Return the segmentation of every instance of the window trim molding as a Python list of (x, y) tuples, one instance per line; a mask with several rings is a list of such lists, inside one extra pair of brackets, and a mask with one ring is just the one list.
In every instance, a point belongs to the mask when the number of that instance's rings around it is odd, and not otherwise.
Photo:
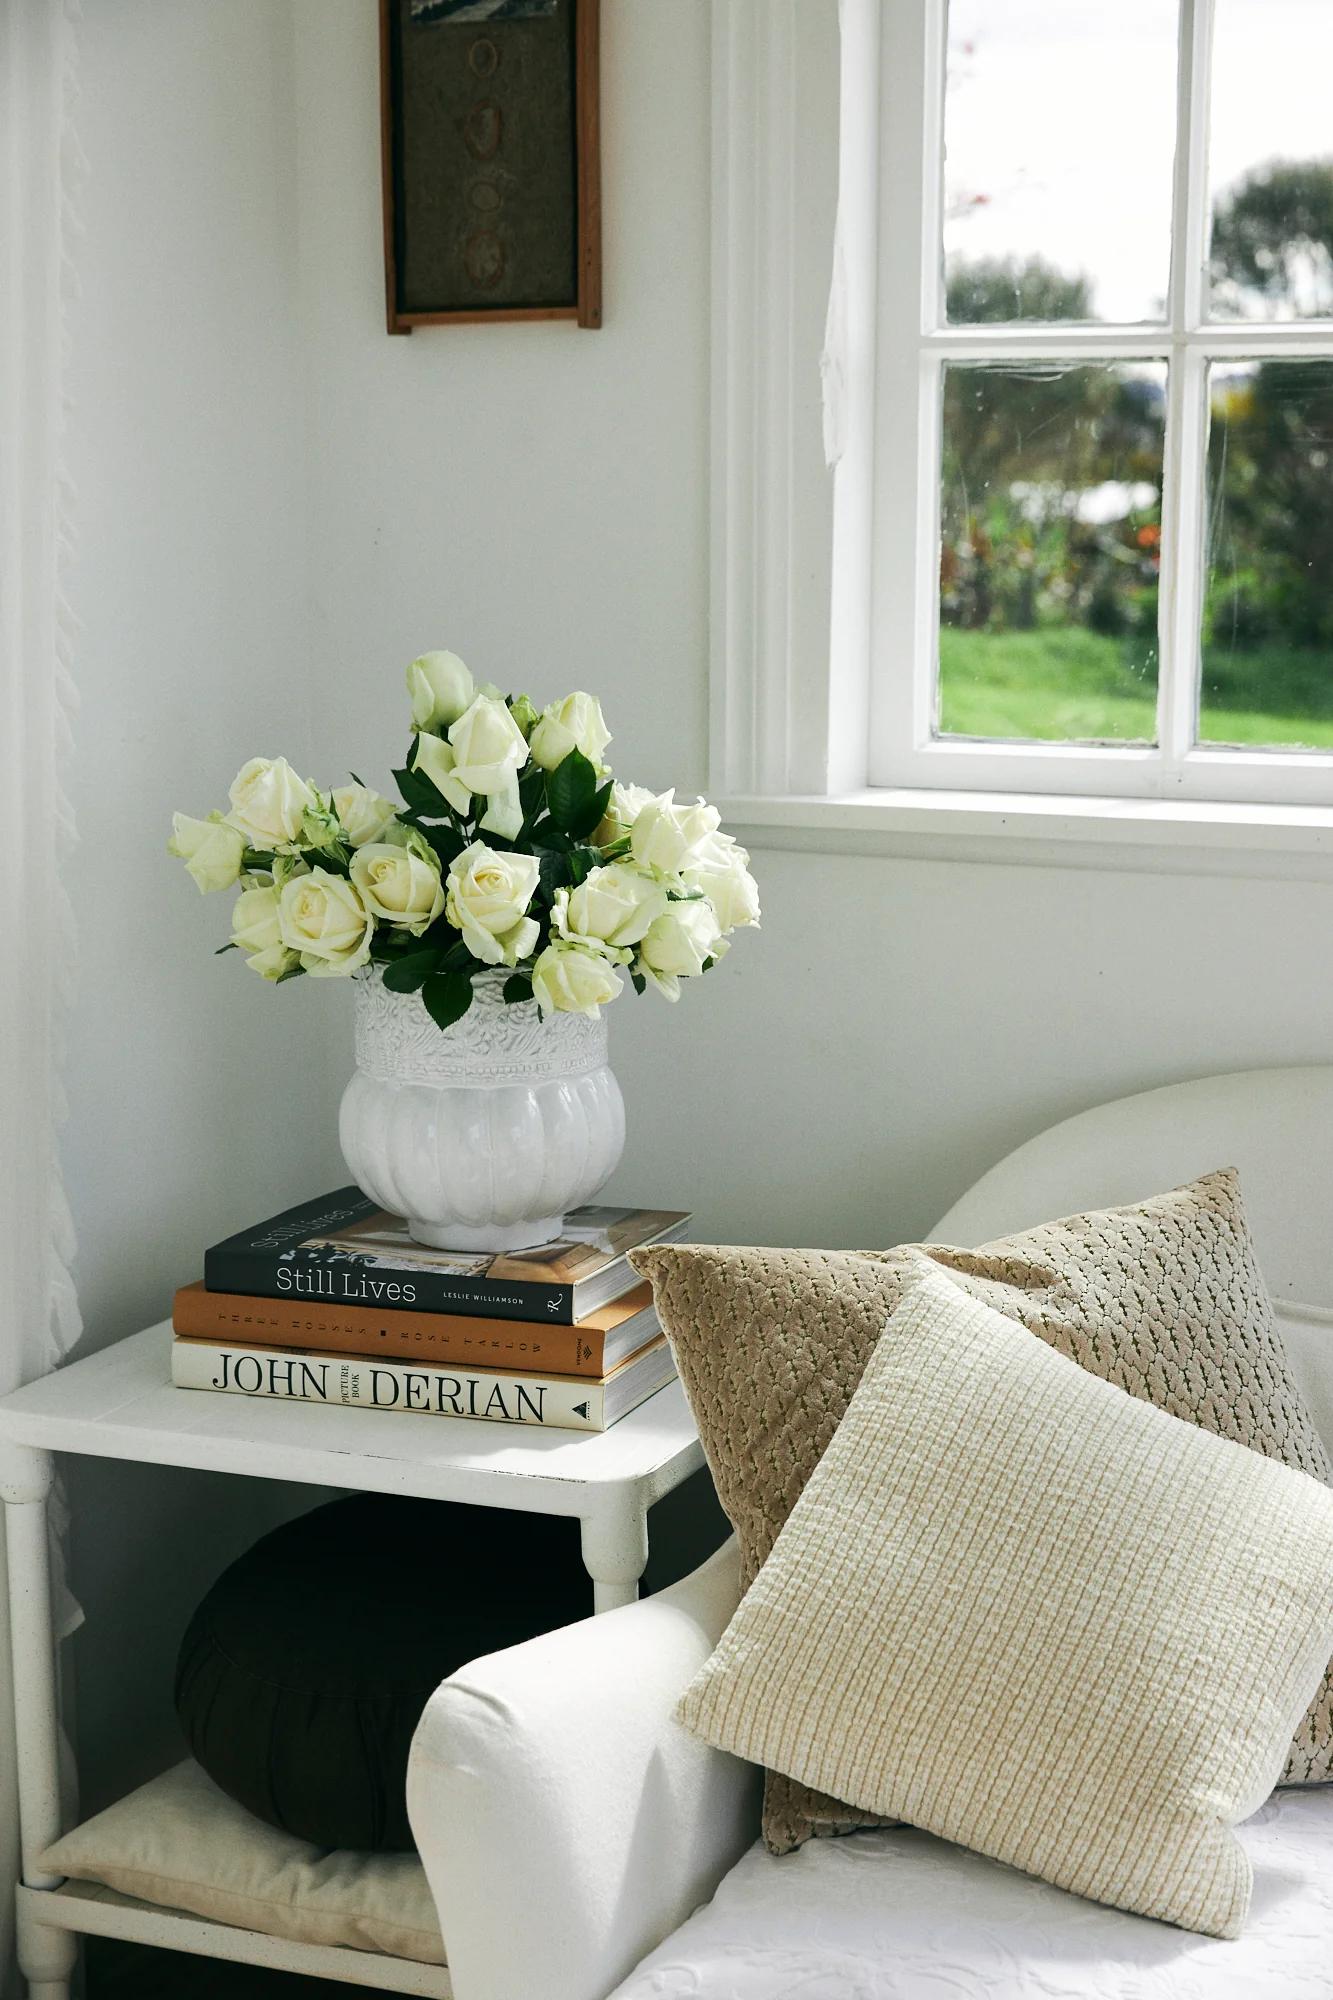
[[(1329, 759), (1295, 751), (1282, 758), (1302, 781), (1281, 804), (1129, 794), (1116, 780), (1136, 754), (1131, 747), (1080, 753), (1081, 779), (1061, 745), (978, 745), (1003, 768), (984, 788), (958, 789), (972, 746), (947, 746), (958, 777), (934, 790), (906, 780), (872, 788), (871, 653), (877, 594), (891, 586), (873, 555), (886, 495), (873, 492), (873, 460), (884, 461), (884, 412), (874, 412), (877, 336), (874, 296), (852, 294), (839, 350), (848, 440), (831, 475), (825, 466), (818, 386), (834, 204), (848, 276), (879, 269), (881, 93), (893, 94), (881, 57), (881, 0), (841, 0), (841, 35), (836, 0), (712, 0), (712, 242), (710, 634), (710, 789), (735, 823), (769, 844), (1005, 861), (1044, 856), (1048, 863), (1324, 876), (1333, 874)], [(1000, 336), (1017, 356), (1053, 342), (1093, 357), (1170, 347), (1164, 329), (1125, 336), (1094, 326), (1039, 336), (1022, 327)], [(1328, 330), (1309, 324), (1262, 331), (1265, 351), (1307, 352)], [(1195, 758), (1232, 774), (1247, 760), (1271, 772), (1280, 753), (1202, 749)], [(995, 329), (953, 329), (937, 336), (941, 353), (964, 355), (996, 341)], [(1210, 344), (1253, 350), (1257, 328), (1210, 328)], [(1049, 789), (1049, 765), (1070, 765), (1067, 789)], [(922, 9), (923, 35), (938, 9)]]
[(859, 694), (852, 730), (830, 679), (834, 554), (834, 485), (824, 464), (819, 372), (836, 181), (833, 134), (838, 133), (837, 0), (712, 0), (712, 59), (710, 784), (713, 791), (781, 796), (864, 781), (866, 695)]
[(728, 826), (765, 849), (977, 864), (1074, 868), (1124, 872), (1333, 882), (1333, 808), (1252, 805), (1049, 793), (1037, 794), (874, 787), (839, 795), (733, 796), (716, 800)]

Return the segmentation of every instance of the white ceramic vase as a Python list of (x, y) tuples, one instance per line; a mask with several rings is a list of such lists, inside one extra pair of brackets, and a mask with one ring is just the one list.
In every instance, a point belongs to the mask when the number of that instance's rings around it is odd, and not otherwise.
[(534, 1002), (507, 1005), (501, 997), (505, 972), (477, 977), (470, 1011), (445, 1032), (436, 1027), (419, 995), (388, 991), (377, 968), (356, 976), (355, 1072), (341, 1100), (341, 1148), (356, 1184), (382, 1207), (407, 1218), (411, 1235), (422, 1244), (464, 1250), (516, 1250), (549, 1241), (559, 1234), (566, 1210), (590, 1201), (617, 1165), (624, 1145), (624, 1100), (608, 1063), (606, 1018), (550, 1012), (543, 1021)]

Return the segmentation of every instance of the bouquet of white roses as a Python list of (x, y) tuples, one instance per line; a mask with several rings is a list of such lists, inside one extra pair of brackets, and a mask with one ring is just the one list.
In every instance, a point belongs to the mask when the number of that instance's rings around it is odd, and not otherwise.
[(716, 809), (617, 782), (603, 758), (610, 739), (597, 699), (578, 691), (538, 712), (528, 697), (478, 685), (458, 655), (438, 650), (416, 659), (406, 671), (415, 731), (406, 766), (394, 773), (402, 804), (384, 798), (357, 780), (324, 794), (282, 759), (250, 759), (229, 788), (230, 809), (199, 820), (177, 813), (170, 845), (203, 892), (239, 886), (230, 943), (264, 979), (345, 976), (379, 963), (388, 988), (419, 992), (435, 1023), (445, 1029), (468, 1011), (476, 974), (505, 967), (504, 999), (593, 1015), (623, 990), (623, 972), (640, 994), (649, 986), (675, 1001), (682, 979), (702, 974), (723, 957), (734, 929), (759, 922), (758, 895), (745, 850), (720, 829)]

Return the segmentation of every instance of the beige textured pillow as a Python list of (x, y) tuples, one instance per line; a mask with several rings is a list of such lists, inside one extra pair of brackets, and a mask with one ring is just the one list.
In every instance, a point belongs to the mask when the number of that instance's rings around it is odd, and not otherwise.
[(195, 1762), (186, 1760), (62, 1837), (41, 1856), (41, 1865), (57, 1875), (101, 1884), (122, 1895), (235, 1926), (304, 1943), (346, 1946), (433, 1964), (445, 1963), (444, 1947), (425, 1872), (416, 1854), (367, 1854), (319, 1849), (258, 1821), (218, 1789)]
[(681, 1700), (680, 1719), (716, 1745), (882, 1814), (898, 1817), (1096, 1900), (1225, 1938), (1239, 1934), (1250, 1901), (1251, 1866), (1232, 1830), (1272, 1789), (1298, 1719), (1333, 1649), (1333, 1492), (1312, 1479), (1135, 1400), (1031, 1338), (1015, 1323), (933, 1274), (911, 1292), (888, 1324), (837, 1433), (715, 1653)]
[[(1094, 1373), (1142, 1399), (1328, 1482), (1333, 1471), (1287, 1363), (1247, 1231), (1237, 1173), (1225, 1169), (1141, 1204), (1062, 1219), (973, 1251), (915, 1246), (877, 1254), (682, 1245), (640, 1250), (632, 1261), (653, 1281), (658, 1311), (672, 1342), (720, 1498), (739, 1536), (746, 1585), (753, 1579), (835, 1432), (888, 1316), (930, 1264)], [(765, 1791), (764, 1838), (780, 1853), (818, 1832), (841, 1832), (868, 1823), (867, 1816), (771, 1773)], [(1333, 1777), (1333, 1679), (1330, 1675), (1299, 1726), (1283, 1782), (1329, 1782)]]

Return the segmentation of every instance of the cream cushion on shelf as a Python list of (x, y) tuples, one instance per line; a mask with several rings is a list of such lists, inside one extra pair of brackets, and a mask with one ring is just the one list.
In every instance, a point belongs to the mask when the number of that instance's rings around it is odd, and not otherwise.
[(192, 1760), (186, 1760), (59, 1839), (42, 1857), (42, 1867), (64, 1877), (96, 1883), (137, 1900), (294, 1941), (369, 1950), (432, 1964), (445, 1964), (445, 1952), (426, 1876), (416, 1855), (322, 1850), (269, 1827), (229, 1799)]
[(1220, 1937), (1238, 1935), (1249, 1904), (1252, 1869), (1233, 1830), (1273, 1789), (1298, 1721), (1333, 1651), (1333, 1492), (1312, 1478), (1166, 1414), (1089, 1373), (938, 1274), (918, 1283), (890, 1320), (836, 1434), (714, 1654), (681, 1699), (680, 1718), (711, 1743), (859, 1806), (921, 1827), (1090, 1898)]
[[(1093, 1373), (1152, 1404), (1327, 1482), (1333, 1473), (1314, 1421), (1292, 1374), (1256, 1260), (1235, 1170), (1223, 1169), (1141, 1203), (1066, 1217), (970, 1250), (930, 1244), (866, 1253), (696, 1245), (654, 1246), (634, 1253), (633, 1264), (652, 1279), (658, 1312), (672, 1345), (722, 1503), (738, 1533), (745, 1585), (753, 1579), (839, 1424), (889, 1314), (932, 1266)], [(764, 1835), (773, 1852), (785, 1852), (815, 1833), (848, 1831), (874, 1818), (771, 1772), (765, 1788)], [(1295, 1732), (1281, 1781), (1326, 1784), (1333, 1775), (1333, 1673), (1330, 1669)]]

